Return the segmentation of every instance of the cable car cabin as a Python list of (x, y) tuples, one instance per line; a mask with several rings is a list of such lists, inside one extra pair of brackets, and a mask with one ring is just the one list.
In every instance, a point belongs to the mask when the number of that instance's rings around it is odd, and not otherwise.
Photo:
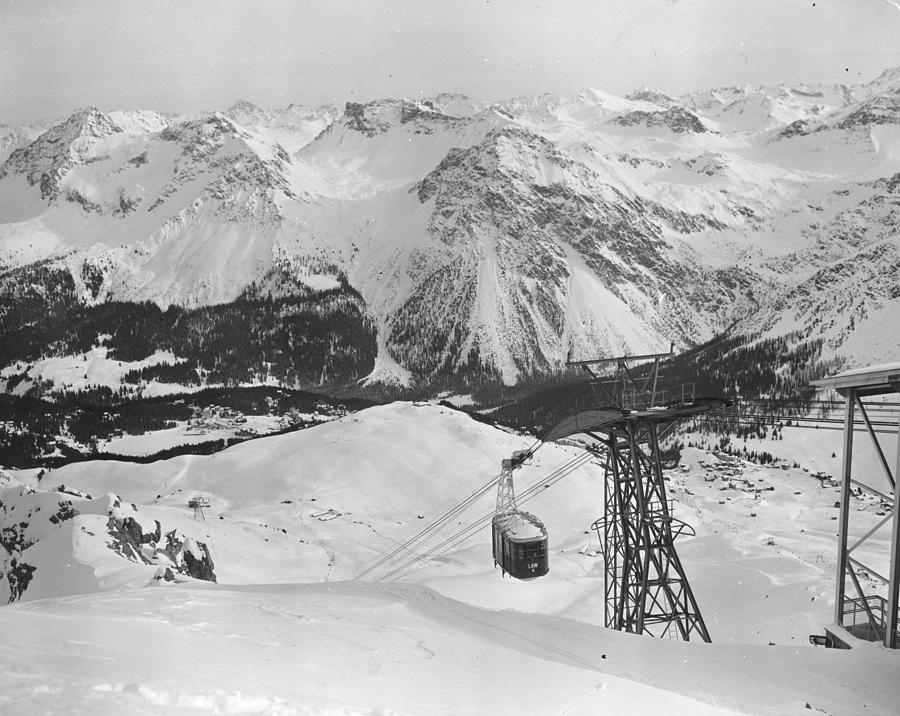
[(519, 579), (529, 579), (545, 575), (549, 570), (548, 543), (548, 533), (542, 522), (530, 513), (518, 512), (495, 515), (492, 522), (493, 554), (495, 565), (500, 565), (504, 573)]

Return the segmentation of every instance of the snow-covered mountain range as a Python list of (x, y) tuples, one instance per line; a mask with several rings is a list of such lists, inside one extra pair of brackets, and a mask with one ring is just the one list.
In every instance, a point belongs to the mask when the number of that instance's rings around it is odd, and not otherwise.
[[(697, 345), (727, 328), (753, 335), (822, 339), (824, 354), (861, 364), (891, 359), (900, 341), (900, 234), (900, 67), (867, 84), (722, 88), (675, 98), (646, 88), (623, 98), (592, 89), (564, 98), (543, 95), (492, 103), (451, 95), (331, 107), (264, 110), (242, 101), (221, 112), (176, 118), (155, 112), (83, 109), (47, 128), (0, 127), (0, 327), (11, 336), (26, 334), (32, 315), (16, 313), (21, 304), (62, 312), (113, 302), (150, 302), (193, 309), (236, 301), (338, 292), (354, 309), (348, 332), (373, 343), (354, 372), (386, 380), (450, 374), (478, 366), (509, 381), (558, 367), (568, 359)], [(4, 361), (37, 359), (24, 350), (4, 357)]]

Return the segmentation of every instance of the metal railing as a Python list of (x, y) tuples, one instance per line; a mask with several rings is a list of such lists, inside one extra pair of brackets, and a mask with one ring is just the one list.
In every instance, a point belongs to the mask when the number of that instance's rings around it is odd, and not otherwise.
[(694, 383), (685, 383), (680, 386), (666, 390), (647, 391), (629, 387), (622, 388), (622, 408), (629, 410), (644, 410), (650, 407), (661, 406), (678, 403), (692, 403), (695, 398)]
[[(842, 626), (854, 636), (867, 641), (883, 641), (887, 622), (887, 600), (879, 595), (869, 595), (864, 598), (844, 598), (842, 613)], [(900, 630), (897, 634), (900, 643)]]

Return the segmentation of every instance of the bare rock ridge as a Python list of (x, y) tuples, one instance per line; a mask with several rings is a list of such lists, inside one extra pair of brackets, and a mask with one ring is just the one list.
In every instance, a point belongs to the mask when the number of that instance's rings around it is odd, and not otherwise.
[(616, 124), (624, 126), (631, 126), (642, 125), (648, 127), (665, 127), (676, 133), (690, 132), (695, 133), (700, 133), (708, 131), (700, 119), (694, 114), (682, 107), (675, 106), (663, 111), (650, 112), (634, 111), (623, 115), (615, 119)]
[(149, 565), (160, 564), (166, 570), (174, 569), (179, 573), (201, 580), (215, 582), (214, 565), (210, 552), (206, 544), (177, 534), (175, 529), (164, 534), (158, 520), (153, 520), (154, 529), (145, 533), (141, 523), (132, 515), (123, 515), (122, 509), (127, 510), (129, 506), (132, 512), (138, 513), (136, 505), (124, 505), (119, 497), (113, 497), (106, 529), (113, 540), (107, 545), (115, 552), (132, 561), (139, 561)]

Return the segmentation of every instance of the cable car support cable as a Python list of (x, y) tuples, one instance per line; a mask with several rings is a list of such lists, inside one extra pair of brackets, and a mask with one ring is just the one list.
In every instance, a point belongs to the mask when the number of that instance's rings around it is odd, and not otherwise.
[(354, 578), (358, 580), (365, 578), (401, 554), (411, 552), (413, 545), (425, 539), (432, 533), (439, 529), (496, 486), (499, 475), (493, 477), (474, 492), (446, 511), (427, 526), (377, 561)]
[[(380, 577), (376, 577), (375, 581), (389, 580), (393, 581), (410, 572), (418, 565), (443, 554), (472, 536), (479, 530), (489, 523), (495, 514), (493, 510), (480, 516), (424, 553), (420, 554), (406, 555), (406, 560), (395, 565)], [(536, 481), (523, 491), (518, 498), (519, 503), (527, 502), (545, 489), (549, 488), (594, 458), (594, 453), (584, 452), (557, 468), (553, 472)], [(494, 478), (490, 486), (496, 485), (498, 478)]]
[[(501, 475), (496, 475), (470, 495), (446, 511), (434, 521), (373, 564), (354, 577), (357, 580), (365, 578), (401, 554), (412, 552), (413, 545), (424, 540), (432, 533), (438, 530), (496, 486)], [(527, 450), (528, 454), (533, 454), (542, 444), (542, 440), (536, 440)]]

